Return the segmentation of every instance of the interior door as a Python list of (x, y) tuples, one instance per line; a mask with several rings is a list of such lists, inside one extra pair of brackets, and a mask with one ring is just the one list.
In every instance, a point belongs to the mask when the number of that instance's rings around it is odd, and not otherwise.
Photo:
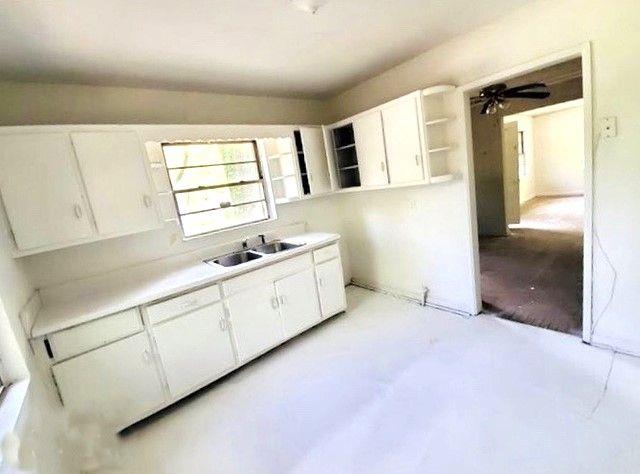
[(325, 317), (331, 316), (345, 309), (346, 307), (346, 298), (342, 270), (339, 258), (336, 258), (316, 265), (316, 274), (320, 299), (322, 316)]
[(141, 417), (162, 403), (164, 399), (146, 332), (143, 332), (78, 356), (53, 366), (52, 370), (65, 406), (72, 412), (92, 416), (101, 417), (119, 427), (123, 427)]
[(99, 233), (103, 235), (122, 234), (159, 228), (161, 224), (145, 162), (145, 157), (137, 135), (133, 132), (79, 132), (71, 134), (72, 139)]
[(67, 133), (32, 133), (30, 134), (14, 134), (0, 136), (0, 190), (6, 211), (18, 248), (24, 250), (74, 241), (91, 236), (93, 232), (83, 194), (76, 166), (72, 145)]
[(507, 225), (520, 223), (519, 181), (518, 138), (518, 133), (517, 122), (512, 122), (504, 124), (502, 137), (504, 193), (506, 221)]
[(284, 338), (282, 324), (278, 306), (277, 296), (272, 281), (239, 292), (228, 297), (227, 301), (229, 309), (233, 335), (235, 340), (239, 359), (241, 363), (251, 358), (261, 352), (280, 343)]
[(300, 131), (309, 179), (311, 194), (317, 194), (331, 191), (331, 184), (327, 157), (323, 131), (320, 127), (301, 127)]
[(407, 97), (393, 103), (382, 109), (383, 127), (390, 181), (392, 184), (424, 180), (424, 176), (420, 135), (420, 115), (415, 97)]
[(384, 136), (382, 122), (382, 118), (380, 112), (376, 111), (357, 118), (353, 123), (354, 132), (361, 184), (362, 186), (381, 185), (389, 183), (387, 168)]
[[(153, 328), (153, 332), (166, 375), (171, 395), (176, 397), (230, 369), (235, 365), (235, 359), (229, 334), (224, 323), (225, 317), (223, 304), (220, 302), (200, 308), (187, 314), (162, 323)], [(185, 348), (185, 341), (188, 341), (188, 348)]]
[(321, 320), (320, 310), (318, 304), (318, 295), (314, 278), (313, 267), (303, 271), (279, 280), (275, 283), (283, 324), (283, 326), (286, 337), (292, 337), (307, 328)]

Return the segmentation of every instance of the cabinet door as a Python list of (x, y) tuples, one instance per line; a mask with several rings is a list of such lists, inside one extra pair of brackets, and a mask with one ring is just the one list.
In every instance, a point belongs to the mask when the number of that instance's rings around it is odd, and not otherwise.
[(329, 172), (329, 168), (322, 129), (318, 127), (301, 127), (300, 132), (302, 141), (305, 160), (308, 172), (311, 194), (317, 194), (331, 191), (331, 184)]
[(364, 186), (389, 184), (387, 169), (384, 137), (381, 117), (380, 112), (376, 111), (360, 117), (353, 122), (361, 185)]
[(99, 233), (103, 235), (126, 234), (160, 227), (161, 223), (159, 218), (142, 148), (137, 135), (133, 132), (81, 132), (71, 134), (80, 168)]
[(346, 298), (341, 264), (339, 257), (316, 265), (316, 271), (322, 314), (323, 317), (331, 316), (346, 309)]
[(219, 302), (157, 325), (153, 329), (154, 335), (171, 394), (176, 397), (230, 369), (236, 364), (229, 334), (224, 325), (224, 306)]
[(314, 276), (313, 269), (310, 268), (299, 273), (287, 277), (277, 281), (275, 285), (278, 298), (285, 336), (291, 337), (321, 320), (320, 311), (318, 305), (318, 296)]
[(16, 242), (18, 249), (25, 250), (70, 242), (91, 236), (93, 231), (85, 204), (71, 143), (67, 133), (32, 133), (30, 134), (15, 134), (0, 136), (0, 191)]
[(424, 180), (420, 134), (420, 115), (415, 97), (408, 97), (394, 103), (383, 109), (382, 114), (390, 182), (391, 184)]
[(53, 366), (53, 373), (65, 406), (73, 412), (91, 416), (99, 416), (120, 428), (137, 420), (162, 403), (164, 399), (146, 332), (138, 334), (89, 352)]
[(241, 363), (251, 358), (261, 352), (281, 342), (284, 338), (281, 319), (278, 308), (278, 302), (273, 283), (270, 282), (247, 289), (228, 297), (228, 304), (233, 333), (236, 344), (239, 359)]

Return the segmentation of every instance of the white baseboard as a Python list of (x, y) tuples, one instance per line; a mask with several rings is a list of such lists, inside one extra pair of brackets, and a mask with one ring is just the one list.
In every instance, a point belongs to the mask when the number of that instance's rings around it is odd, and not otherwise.
[(423, 306), (429, 307), (450, 313), (465, 317), (472, 317), (474, 315), (467, 312), (432, 302), (427, 300), (426, 293), (422, 295), (418, 293), (409, 293), (405, 291), (386, 287), (381, 287), (374, 284), (355, 279), (351, 279), (350, 284), (355, 286), (373, 291), (379, 293), (384, 294), (416, 304)]

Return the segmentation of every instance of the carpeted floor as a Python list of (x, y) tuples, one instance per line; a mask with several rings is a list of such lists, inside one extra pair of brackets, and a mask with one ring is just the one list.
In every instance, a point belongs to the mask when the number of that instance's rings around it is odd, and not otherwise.
[(528, 202), (522, 211), (521, 223), (511, 227), (511, 235), (507, 237), (480, 237), (480, 260), (482, 280), (482, 298), (485, 309), (505, 318), (566, 333), (580, 334), (582, 325), (582, 257), (583, 197), (536, 198)]

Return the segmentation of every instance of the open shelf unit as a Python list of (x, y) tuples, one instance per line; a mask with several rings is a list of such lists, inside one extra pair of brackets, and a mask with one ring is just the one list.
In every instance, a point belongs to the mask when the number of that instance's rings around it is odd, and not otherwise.
[(274, 196), (277, 202), (300, 198), (300, 190), (298, 178), (298, 169), (297, 162), (299, 158), (297, 151), (290, 137), (282, 137), (278, 138), (270, 138), (262, 140), (265, 152), (268, 162)]
[(361, 184), (359, 170), (359, 166), (355, 144), (355, 139), (353, 125), (350, 123), (333, 129), (332, 134), (334, 148), (335, 164), (338, 176), (339, 187), (343, 189), (353, 187), (359, 187)]
[(454, 86), (443, 85), (422, 90), (423, 117), (425, 126), (425, 138), (427, 147), (430, 181), (435, 183), (450, 180), (451, 174), (448, 160), (450, 151), (455, 148), (450, 138), (449, 126), (454, 123), (456, 118), (453, 112), (453, 108), (450, 104), (451, 93), (455, 88)]
[(303, 195), (307, 195), (311, 194), (309, 178), (304, 152), (302, 138), (300, 130), (294, 130), (294, 139), (298, 163), (299, 167), (302, 190)]

